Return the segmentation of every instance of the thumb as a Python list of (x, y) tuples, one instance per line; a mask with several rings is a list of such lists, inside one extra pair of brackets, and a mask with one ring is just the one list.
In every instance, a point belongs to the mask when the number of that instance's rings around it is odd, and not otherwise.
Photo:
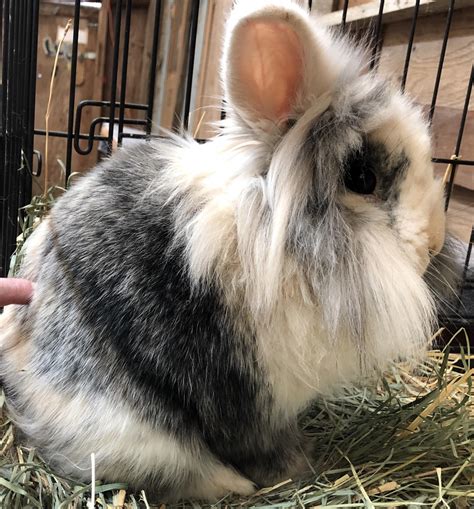
[(11, 304), (27, 304), (30, 300), (33, 294), (34, 287), (32, 282), (24, 279), (14, 278), (0, 278), (0, 307), (2, 307)]

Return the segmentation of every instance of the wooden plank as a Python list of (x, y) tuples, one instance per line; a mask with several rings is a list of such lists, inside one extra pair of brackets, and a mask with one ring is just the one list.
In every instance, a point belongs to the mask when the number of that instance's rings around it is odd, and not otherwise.
[(154, 98), (154, 106), (152, 118), (153, 119), (152, 130), (155, 134), (159, 131), (160, 122), (162, 115), (162, 111), (164, 107), (164, 99), (167, 67), (168, 49), (172, 23), (171, 16), (171, 9), (172, 5), (171, 0), (163, 0), (159, 31), (159, 39), (155, 89)]
[(174, 28), (172, 29), (169, 49), (168, 64), (165, 96), (166, 100), (162, 118), (162, 125), (167, 126), (171, 128), (180, 127), (183, 119), (180, 117), (183, 103), (186, 80), (186, 67), (188, 58), (187, 45), (188, 34), (190, 26), (190, 22), (191, 0), (182, 0), (175, 2), (174, 9)]
[(153, 120), (155, 128), (159, 126), (169, 129), (180, 126), (182, 119), (178, 117), (181, 113), (185, 82), (187, 55), (187, 36), (190, 24), (189, 19), (191, 0), (165, 0), (163, 8), (162, 24), (160, 28), (160, 45), (158, 71), (155, 92), (155, 98)]
[[(39, 11), (41, 16), (50, 16), (48, 17), (56, 16), (73, 17), (74, 13), (74, 4), (66, 4), (58, 0), (42, 0), (40, 3), (40, 9)], [(87, 5), (81, 5), (81, 18), (86, 19), (97, 20), (97, 14), (101, 5), (97, 3), (97, 6)]]
[[(137, 8), (134, 1), (132, 11), (130, 37), (129, 42), (128, 76), (127, 81), (126, 98), (127, 102), (142, 103), (146, 102), (147, 96), (138, 77), (142, 76), (142, 70), (148, 71), (149, 67), (149, 60), (143, 58), (145, 51), (145, 40), (146, 32), (144, 28), (147, 24), (149, 9), (149, 5), (137, 5)], [(131, 118), (144, 118), (144, 114), (135, 110), (126, 110), (127, 116)], [(125, 11), (123, 11), (122, 26), (125, 27)], [(119, 91), (121, 84), (121, 77), (119, 73)], [(123, 66), (120, 63), (120, 72)]]
[[(321, 15), (330, 13), (339, 8), (338, 0), (314, 0), (312, 7), (312, 11)], [(360, 0), (352, 0), (355, 1), (362, 1)], [(361, 0), (364, 1), (371, 1), (369, 0)]]
[[(142, 27), (146, 26), (149, 6), (142, 3), (136, 5), (134, 1), (132, 7), (130, 31), (127, 75), (126, 102), (145, 103), (146, 99), (141, 82), (139, 78), (142, 74), (143, 66), (149, 65), (149, 61), (142, 58), (145, 50), (145, 31)], [(107, 14), (104, 18), (102, 25), (101, 42), (106, 45), (103, 52), (106, 61), (102, 64), (103, 97), (106, 100), (110, 100), (113, 65), (114, 42), (113, 37), (115, 13), (111, 2), (104, 2), (104, 8)], [(125, 19), (126, 12), (124, 7), (121, 14), (121, 34), (119, 50), (119, 58), (117, 78), (116, 101), (120, 99), (124, 41)], [(125, 109), (125, 118), (144, 118), (143, 111)], [(108, 107), (102, 112), (106, 117), (109, 113)], [(97, 79), (101, 79), (100, 74)]]
[[(350, 8), (366, 4), (371, 2), (373, 0), (350, 0)], [(345, 0), (338, 0), (337, 3), (337, 9), (332, 9), (335, 10), (342, 10), (345, 2), (343, 1)]]
[[(206, 90), (211, 93), (212, 85), (207, 74), (208, 62), (210, 49), (213, 37), (211, 28), (215, 16), (216, 4), (213, 0), (207, 1), (207, 9), (205, 15), (205, 19), (198, 29), (198, 35), (201, 45), (193, 86), (193, 93), (190, 116), (189, 127), (192, 133), (197, 137), (211, 137), (211, 133), (204, 133), (204, 130), (198, 127), (206, 125), (210, 112), (206, 110), (207, 105), (204, 97)], [(221, 100), (218, 96), (216, 100), (218, 109), (220, 106)], [(216, 70), (216, 63), (220, 60), (214, 61), (214, 70)], [(216, 93), (220, 96), (220, 90)]]
[[(134, 9), (136, 7), (148, 8), (149, 5), (152, 0), (133, 0), (133, 5)], [(113, 4), (113, 6), (116, 2), (116, 0), (111, 0)]]
[(108, 35), (110, 3), (111, 0), (103, 0), (101, 10), (100, 8), (98, 19), (97, 45), (96, 50), (96, 54), (97, 52), (94, 80), (94, 89), (96, 92), (98, 97), (102, 98), (105, 82), (104, 78), (106, 63), (107, 39)]
[[(373, 0), (367, 3), (350, 7), (347, 12), (346, 23), (349, 25), (356, 24), (358, 28), (363, 28), (378, 16), (380, 3), (379, 0)], [(384, 15), (381, 21), (385, 24), (412, 18), (415, 3), (414, 0), (386, 0), (384, 6)], [(449, 4), (449, 0), (420, 0), (419, 16), (421, 17), (447, 11)], [(341, 23), (342, 17), (342, 10), (341, 10), (318, 17), (327, 26), (337, 25)], [(474, 0), (457, 0), (454, 5), (454, 9), (459, 9), (474, 6)]]
[[(474, 8), (456, 10), (453, 17), (432, 127), (434, 145), (433, 152), (436, 157), (450, 158), (454, 151), (474, 55)], [(428, 111), (432, 98), (445, 24), (445, 14), (439, 14), (422, 18), (418, 22), (406, 85), (406, 92)], [(402, 77), (411, 22), (407, 20), (386, 25), (384, 29), (384, 40), (379, 65), (379, 72), (399, 86)], [(474, 103), (472, 100), (465, 127), (461, 154), (464, 159), (474, 159)], [(460, 167), (456, 179), (457, 184), (473, 189), (474, 184), (470, 167)]]
[[(139, 80), (140, 93), (140, 97), (147, 98), (148, 94), (148, 86), (150, 78), (150, 71), (152, 51), (154, 32), (155, 16), (157, 0), (150, 0), (149, 5), (147, 10), (146, 23), (144, 34), (144, 47), (142, 59), (142, 65), (141, 76)], [(157, 68), (154, 72), (158, 72)], [(157, 61), (157, 67), (158, 69), (158, 63)]]
[[(54, 16), (41, 15), (39, 22), (39, 36), (35, 122), (35, 127), (39, 129), (45, 129), (45, 117), (54, 60), (54, 55), (46, 55), (43, 44), (47, 36), (55, 44), (58, 33), (58, 28), (64, 28), (69, 18), (60, 15)], [(58, 60), (57, 74), (54, 79), (54, 91), (50, 121), (50, 130), (65, 130), (67, 125), (70, 81), (70, 61), (63, 57)], [(99, 98), (94, 89), (94, 79), (95, 61), (88, 59), (79, 59), (77, 71), (76, 106), (81, 100)], [(64, 164), (66, 157), (66, 140), (57, 138), (49, 137), (49, 180), (50, 184), (64, 185), (64, 176), (60, 161)], [(98, 11), (94, 10), (96, 19), (80, 18), (80, 30), (87, 31), (88, 37), (87, 44), (78, 44), (79, 55), (89, 52), (95, 52), (97, 41), (97, 23)], [(96, 161), (95, 151), (87, 156), (80, 156), (73, 151), (72, 171), (83, 171), (93, 166)], [(83, 118), (83, 130), (87, 130), (94, 115), (98, 111), (85, 110)], [(36, 195), (42, 192), (44, 184), (44, 174), (33, 181), (33, 191)], [(35, 148), (41, 151), (44, 157), (45, 141), (45, 136), (35, 136)]]
[(203, 45), (201, 53), (201, 60), (195, 83), (193, 111), (190, 124), (191, 132), (200, 138), (208, 138), (215, 134), (215, 129), (212, 124), (220, 119), (223, 93), (221, 83), (219, 70), (225, 26), (225, 22), (233, 5), (233, 0), (210, 0), (209, 2), (204, 30)]
[[(447, 47), (437, 105), (446, 107), (462, 109), (465, 100), (466, 88), (470, 75), (474, 52), (474, 9), (462, 9), (454, 13)], [(407, 79), (406, 90), (422, 104), (430, 104), (438, 66), (446, 15), (439, 14), (426, 18), (420, 19), (417, 26)], [(384, 30), (383, 46), (379, 64), (380, 73), (388, 77), (398, 84), (401, 80), (403, 71), (409, 34), (411, 25), (411, 21), (403, 21), (386, 26)]]
[[(432, 131), (433, 133), (433, 153), (435, 157), (450, 158), (453, 154), (455, 147), (462, 114), (462, 110), (449, 108), (441, 106), (436, 109), (436, 113), (433, 119)], [(474, 111), (470, 110), (468, 113), (461, 146), (460, 155), (463, 159), (474, 160)], [(474, 166), (458, 166), (456, 171), (455, 182), (457, 185), (474, 190)], [(442, 171), (446, 170), (446, 165), (444, 165)]]
[(464, 187), (454, 186), (449, 205), (447, 217), (447, 224), (448, 230), (455, 235), (461, 240), (467, 243), (470, 239), (471, 231), (473, 224), (473, 215), (474, 191), (463, 188)]

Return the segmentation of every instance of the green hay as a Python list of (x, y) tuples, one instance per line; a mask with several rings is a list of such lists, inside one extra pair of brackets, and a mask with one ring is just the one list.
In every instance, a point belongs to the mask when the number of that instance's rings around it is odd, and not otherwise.
[(18, 218), (19, 227), (21, 232), (17, 238), (16, 249), (10, 260), (9, 277), (13, 277), (17, 275), (22, 262), (22, 249), (24, 244), (27, 239), (33, 232), (35, 228), (48, 213), (54, 204), (57, 198), (65, 192), (71, 185), (75, 177), (81, 174), (77, 172), (72, 172), (68, 179), (65, 188), (56, 185), (47, 189), (43, 195), (34, 196), (29, 204), (21, 209)]
[[(243, 507), (267, 509), (280, 508), (388, 508), (417, 507), (474, 509), (474, 404), (472, 383), (474, 374), (467, 335), (463, 329), (457, 333), (466, 336), (466, 349), (459, 354), (451, 353), (448, 346), (444, 352), (431, 351), (424, 361), (411, 370), (403, 364), (394, 365), (378, 383), (366, 388), (350, 388), (336, 399), (318, 402), (302, 420), (305, 433), (316, 441), (315, 457), (307, 458), (313, 474), (302, 480), (287, 480), (274, 487), (265, 488), (247, 500), (230, 495), (213, 505), (192, 501), (166, 505), (166, 508), (230, 508)], [(90, 500), (91, 485), (83, 485), (57, 475), (48, 468), (35, 451), (15, 442), (15, 428), (4, 410), (0, 422), (0, 508), (81, 508), (92, 507)], [(145, 493), (131, 494), (123, 484), (103, 484), (96, 482), (96, 508), (136, 508), (163, 507), (148, 503)], [(16, 258), (12, 264), (12, 273), (18, 265), (23, 242), (54, 200), (54, 191), (27, 207)], [(3, 410), (4, 400), (1, 396), (0, 406)]]
[(47, 214), (54, 203), (57, 191), (65, 191), (61, 188), (54, 187), (49, 189), (45, 195), (37, 196), (33, 197), (31, 203), (21, 209), (18, 219), (21, 232), (17, 239), (16, 249), (10, 260), (9, 276), (13, 277), (17, 275), (20, 268), (23, 256), (21, 251), (26, 240), (31, 234), (35, 228)]

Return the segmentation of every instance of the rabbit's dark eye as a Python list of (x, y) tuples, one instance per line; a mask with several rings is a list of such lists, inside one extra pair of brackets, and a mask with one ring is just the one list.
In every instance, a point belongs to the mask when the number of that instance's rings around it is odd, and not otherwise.
[(357, 152), (347, 161), (344, 174), (344, 183), (346, 188), (356, 193), (365, 195), (373, 193), (376, 187), (377, 180), (374, 172), (370, 169), (370, 165), (364, 156), (364, 152)]

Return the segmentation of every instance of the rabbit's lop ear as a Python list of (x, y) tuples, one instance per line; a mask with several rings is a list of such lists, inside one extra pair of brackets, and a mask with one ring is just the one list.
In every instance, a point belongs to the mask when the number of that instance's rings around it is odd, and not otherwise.
[(313, 98), (327, 89), (331, 81), (328, 70), (330, 67), (323, 50), (322, 39), (311, 25), (306, 12), (290, 2), (260, 2), (260, 7), (256, 9), (249, 6), (249, 2), (241, 2), (235, 9), (229, 21), (229, 26), (224, 55), (224, 80), (227, 101), (249, 124), (259, 124), (265, 120), (275, 124), (295, 116), (304, 111), (309, 93)]

